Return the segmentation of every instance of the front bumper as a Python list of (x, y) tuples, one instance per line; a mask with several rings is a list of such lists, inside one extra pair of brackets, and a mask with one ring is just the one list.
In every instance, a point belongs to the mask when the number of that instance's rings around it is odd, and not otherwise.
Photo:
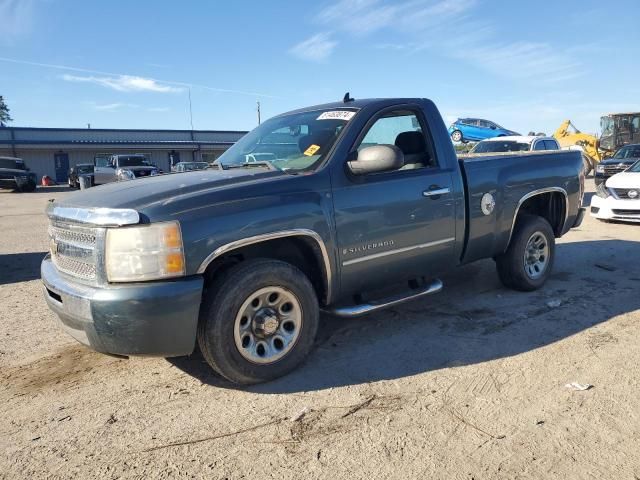
[(604, 198), (594, 195), (591, 200), (590, 209), (590, 216), (603, 220), (613, 220), (629, 222), (636, 222), (640, 223), (640, 199), (636, 200), (630, 200), (626, 199), (622, 200), (617, 199), (611, 196)]
[(45, 298), (49, 307), (56, 313), (64, 330), (81, 343), (99, 352), (118, 355), (139, 355), (168, 357), (192, 354), (195, 345), (196, 333), (204, 279), (199, 276), (171, 281), (140, 283), (125, 285), (110, 285), (104, 288), (93, 287), (70, 281), (55, 268), (49, 256), (42, 261), (41, 270)]

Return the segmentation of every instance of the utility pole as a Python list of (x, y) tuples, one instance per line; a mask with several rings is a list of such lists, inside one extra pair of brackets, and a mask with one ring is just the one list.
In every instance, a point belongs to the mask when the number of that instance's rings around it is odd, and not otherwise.
[(261, 123), (261, 106), (259, 101), (257, 101), (257, 115), (258, 125), (262, 124)]
[(191, 87), (188, 87), (188, 94), (189, 108), (189, 112), (191, 129), (192, 131), (194, 130), (193, 121), (192, 111), (191, 92)]

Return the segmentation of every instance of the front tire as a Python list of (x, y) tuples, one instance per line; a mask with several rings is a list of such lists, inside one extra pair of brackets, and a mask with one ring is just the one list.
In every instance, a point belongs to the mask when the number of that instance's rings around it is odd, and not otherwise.
[(308, 278), (296, 267), (281, 261), (265, 259), (257, 259), (243, 262), (233, 267), (214, 283), (205, 296), (201, 310), (198, 332), (198, 343), (205, 359), (216, 372), (232, 382), (245, 385), (269, 381), (287, 374), (303, 362), (313, 347), (319, 323), (319, 308), (317, 296)]
[(542, 217), (531, 215), (522, 215), (517, 222), (509, 245), (506, 252), (496, 258), (497, 271), (501, 282), (508, 288), (521, 291), (531, 291), (541, 288), (549, 276), (552, 269), (555, 255), (555, 235), (548, 221)]
[(451, 138), (453, 142), (462, 142), (463, 140), (463, 136), (461, 131), (459, 130), (454, 130), (451, 134)]

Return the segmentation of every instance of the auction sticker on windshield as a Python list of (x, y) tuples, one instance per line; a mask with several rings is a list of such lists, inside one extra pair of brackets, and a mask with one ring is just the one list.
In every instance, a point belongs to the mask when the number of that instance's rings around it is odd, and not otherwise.
[(307, 148), (304, 153), (305, 156), (313, 156), (321, 147), (317, 145), (313, 144)]
[(339, 110), (335, 111), (328, 111), (321, 114), (316, 120), (324, 120), (335, 119), (348, 121), (354, 116), (356, 112), (352, 111), (342, 111)]

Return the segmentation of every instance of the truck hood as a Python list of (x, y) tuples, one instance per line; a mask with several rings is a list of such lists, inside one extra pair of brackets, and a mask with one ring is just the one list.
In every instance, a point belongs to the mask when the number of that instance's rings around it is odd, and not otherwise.
[(631, 165), (640, 160), (640, 158), (627, 158), (623, 159), (617, 158), (607, 158), (609, 159), (602, 160), (599, 164), (606, 165)]
[(129, 166), (117, 167), (119, 168), (133, 171), (150, 170), (156, 170), (159, 168), (151, 165), (139, 165), (137, 166)]
[(58, 204), (65, 207), (90, 208), (128, 208), (140, 211), (154, 204), (175, 201), (181, 197), (194, 194), (213, 193), (230, 189), (242, 185), (263, 183), (277, 178), (288, 177), (288, 174), (278, 171), (271, 171), (265, 168), (250, 168), (246, 169), (210, 170), (161, 175), (123, 182), (116, 182), (101, 186), (95, 187), (72, 194)]
[(29, 175), (30, 172), (26, 170), (16, 169), (12, 169), (0, 168), (0, 177), (5, 178), (16, 176), (24, 176)]

